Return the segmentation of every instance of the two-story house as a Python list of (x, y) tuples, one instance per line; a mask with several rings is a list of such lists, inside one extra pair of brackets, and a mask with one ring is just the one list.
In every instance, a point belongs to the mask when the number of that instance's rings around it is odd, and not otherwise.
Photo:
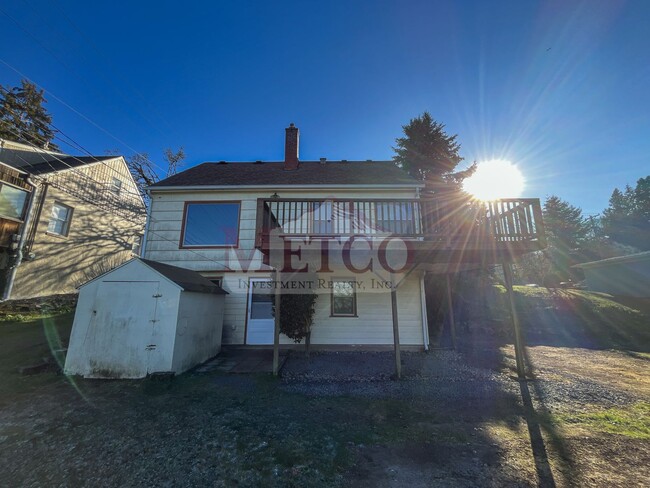
[(123, 157), (119, 156), (73, 156), (28, 145), (0, 139), (0, 284), (3, 299), (24, 298), (74, 292), (76, 287), (100, 272), (128, 260), (138, 248), (142, 236), (146, 212), (145, 206)]
[[(421, 195), (424, 186), (390, 161), (299, 161), (299, 130), (291, 124), (286, 130), (284, 162), (206, 162), (150, 186), (151, 205), (142, 257), (196, 271), (222, 285), (226, 291), (223, 344), (271, 346), (274, 342), (273, 292), (280, 286), (280, 293), (300, 292), (301, 286), (316, 290), (317, 296), (311, 338), (313, 346), (341, 348), (348, 346), (394, 347), (398, 339), (402, 347), (427, 348), (428, 342), (424, 281), (425, 273), (444, 274), (512, 259), (516, 255), (542, 247), (539, 200), (521, 199), (465, 205), (461, 208)], [(278, 342), (288, 345), (293, 342), (283, 335)]]

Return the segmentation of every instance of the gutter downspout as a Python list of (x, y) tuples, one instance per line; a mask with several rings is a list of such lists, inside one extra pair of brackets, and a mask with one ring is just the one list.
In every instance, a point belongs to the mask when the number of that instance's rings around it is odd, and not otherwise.
[(145, 226), (144, 233), (141, 245), (140, 255), (139, 257), (144, 259), (145, 257), (146, 247), (149, 228), (151, 216), (152, 200), (151, 192), (148, 188), (146, 191), (149, 198), (149, 205), (147, 209), (146, 221)]
[(21, 227), (19, 240), (15, 255), (15, 261), (11, 267), (8, 279), (2, 295), (1, 301), (9, 300), (13, 287), (18, 266), (22, 263), (23, 257), (23, 248), (31, 221), (31, 216), (33, 205), (35, 198), (37, 185), (31, 180), (31, 175), (28, 175), (25, 181), (32, 187), (32, 191), (30, 193), (25, 219)]
[(420, 279), (421, 308), (423, 333), (424, 347), (425, 352), (429, 350), (429, 341), (427, 308), (426, 304), (425, 281), (425, 274), (423, 273)]

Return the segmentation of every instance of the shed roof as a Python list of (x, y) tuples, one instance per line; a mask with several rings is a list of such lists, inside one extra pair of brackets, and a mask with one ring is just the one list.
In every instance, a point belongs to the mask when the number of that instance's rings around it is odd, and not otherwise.
[(186, 291), (220, 294), (227, 294), (227, 292), (197, 272), (192, 270), (145, 259), (138, 258), (141, 262), (180, 286)]
[(194, 167), (155, 183), (151, 188), (182, 186), (256, 186), (279, 185), (293, 186), (310, 185), (383, 185), (421, 187), (423, 184), (398, 167), (393, 161), (338, 161), (324, 162), (311, 161), (300, 163), (298, 170), (284, 171), (284, 162), (207, 162)]

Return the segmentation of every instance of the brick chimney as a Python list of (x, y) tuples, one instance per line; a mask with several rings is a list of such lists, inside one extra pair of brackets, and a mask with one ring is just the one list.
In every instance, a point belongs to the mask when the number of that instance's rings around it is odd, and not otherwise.
[(285, 151), (284, 170), (294, 170), (298, 169), (299, 163), (299, 129), (292, 123), (290, 123), (290, 127), (286, 128)]

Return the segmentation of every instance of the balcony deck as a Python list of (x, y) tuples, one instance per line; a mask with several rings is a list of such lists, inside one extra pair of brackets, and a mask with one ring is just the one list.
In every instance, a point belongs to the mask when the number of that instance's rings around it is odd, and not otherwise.
[(465, 265), (500, 263), (511, 260), (522, 254), (543, 249), (546, 245), (541, 208), (539, 199), (517, 198), (483, 202), (470, 201), (456, 202), (439, 198), (403, 199), (313, 199), (268, 198), (258, 199), (256, 247), (268, 256), (271, 233), (284, 239), (348, 239), (357, 236), (373, 239), (396, 237), (407, 241), (420, 265), (445, 271), (452, 265), (457, 269)]

